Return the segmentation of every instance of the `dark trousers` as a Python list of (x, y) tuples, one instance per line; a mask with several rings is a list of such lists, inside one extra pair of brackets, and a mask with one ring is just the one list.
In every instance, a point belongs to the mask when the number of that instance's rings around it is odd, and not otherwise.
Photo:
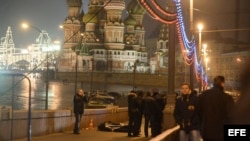
[(82, 116), (83, 115), (79, 113), (75, 113), (75, 120), (74, 133), (79, 133), (80, 129), (80, 125)]
[(163, 114), (159, 114), (155, 116), (155, 125), (154, 123), (155, 127), (155, 136), (156, 136), (162, 133), (162, 126)]
[(141, 116), (138, 112), (134, 112), (129, 115), (128, 131), (128, 136), (135, 136), (139, 135), (141, 125), (141, 121), (142, 115)]
[(144, 115), (145, 122), (144, 125), (144, 133), (146, 137), (148, 137), (148, 133), (149, 123), (151, 127), (151, 135), (154, 136), (155, 136), (156, 132), (155, 134), (155, 124), (154, 120), (155, 120), (153, 115)]
[(142, 115), (143, 114), (139, 113), (137, 115), (136, 113), (135, 120), (135, 126), (134, 135), (136, 136), (140, 134), (141, 126), (142, 119)]
[(131, 115), (129, 116), (128, 129), (128, 136), (133, 136), (133, 135), (135, 131), (135, 117), (136, 119), (135, 115)]

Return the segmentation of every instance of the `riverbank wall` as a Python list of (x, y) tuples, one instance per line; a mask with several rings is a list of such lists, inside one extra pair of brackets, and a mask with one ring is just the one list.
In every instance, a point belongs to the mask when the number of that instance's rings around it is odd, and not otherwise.
[[(131, 85), (140, 86), (146, 86), (165, 87), (167, 90), (168, 82), (168, 78), (167, 74), (159, 74), (135, 73), (137, 74), (131, 73), (117, 73), (111, 72), (113, 73), (107, 72), (78, 72), (77, 75), (77, 83), (86, 82), (100, 83), (117, 84)], [(71, 82), (75, 82), (76, 74), (75, 72), (56, 72), (54, 75), (55, 79), (60, 81)], [(175, 76), (175, 87), (176, 85), (177, 89), (184, 80), (183, 74), (181, 74)]]
[[(30, 120), (31, 137), (38, 136), (46, 135), (48, 134), (60, 132), (73, 131), (75, 119), (72, 109), (62, 110), (32, 110), (30, 118), (29, 118), (27, 110), (16, 110), (18, 111), (13, 110), (9, 107), (1, 107), (0, 114), (0, 141), (8, 141), (14, 139), (28, 138), (28, 128)], [(83, 129), (87, 129), (91, 127), (97, 127), (101, 123), (106, 121), (110, 121), (120, 123), (127, 122), (128, 120), (127, 108), (121, 108), (115, 106), (102, 109), (86, 109), (81, 122), (81, 126)]]

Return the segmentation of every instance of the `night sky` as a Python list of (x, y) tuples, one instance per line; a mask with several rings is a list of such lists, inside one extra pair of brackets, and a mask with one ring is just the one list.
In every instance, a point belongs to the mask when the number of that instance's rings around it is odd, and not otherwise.
[[(35, 43), (35, 39), (37, 38), (39, 33), (33, 29), (25, 30), (21, 28), (21, 22), (26, 21), (42, 30), (46, 30), (49, 34), (52, 39), (56, 39), (63, 40), (63, 31), (59, 27), (63, 22), (68, 13), (67, 9), (66, 0), (0, 0), (0, 37), (4, 37), (8, 26), (11, 26), (13, 34), (14, 41), (17, 47), (25, 47), (30, 44)], [(249, 30), (239, 32), (240, 37), (238, 38), (243, 42), (250, 42), (250, 0), (194, 0), (194, 8), (199, 10), (194, 12), (194, 25), (200, 20), (204, 25), (204, 30), (225, 29), (245, 28)], [(147, 14), (144, 19), (146, 34), (146, 38), (156, 37), (159, 32), (160, 23), (153, 21)], [(185, 19), (189, 22), (188, 17), (189, 0), (183, 0), (184, 12), (186, 15)], [(234, 38), (234, 32), (221, 32), (222, 38)], [(235, 22), (237, 18), (236, 13), (236, 1), (239, 1), (239, 8), (238, 12), (239, 14), (238, 21), (240, 22)], [(156, 0), (164, 6), (165, 1), (161, 0)], [(85, 0), (85, 11), (86, 9), (88, 0)], [(130, 0), (126, 0), (127, 4)], [(187, 29), (190, 27), (186, 27)]]

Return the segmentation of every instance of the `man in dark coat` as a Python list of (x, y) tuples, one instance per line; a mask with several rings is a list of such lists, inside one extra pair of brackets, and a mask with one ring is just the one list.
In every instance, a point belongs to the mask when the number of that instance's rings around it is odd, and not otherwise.
[(183, 83), (181, 86), (181, 94), (176, 100), (174, 111), (174, 117), (178, 125), (180, 125), (179, 137), (180, 141), (185, 141), (189, 140), (190, 137), (191, 141), (200, 141), (200, 120), (199, 116), (197, 112), (197, 104), (198, 98), (197, 94), (193, 91), (191, 89), (189, 84), (187, 83)]
[(233, 98), (229, 95), (224, 92), (225, 78), (222, 76), (216, 76), (213, 83), (214, 87), (210, 89), (205, 91), (200, 95), (199, 94), (198, 103), (198, 111), (201, 118), (201, 133), (203, 140), (204, 141), (223, 141), (224, 139), (223, 131), (224, 127), (224, 124), (228, 122), (229, 116), (229, 110), (231, 110), (233, 103)]
[(82, 116), (84, 112), (84, 103), (87, 102), (87, 99), (85, 95), (83, 90), (81, 89), (79, 89), (77, 93), (74, 96), (73, 100), (74, 108), (75, 120), (75, 124), (73, 133), (76, 134), (80, 134), (80, 125)]
[(230, 122), (230, 124), (243, 124), (250, 125), (250, 61), (247, 62), (249, 63), (243, 63), (244, 65), (243, 69), (241, 70), (240, 77), (240, 94), (239, 98), (236, 102), (232, 110)]
[(128, 137), (136, 136), (137, 133), (136, 128), (136, 117), (138, 117), (139, 111), (137, 103), (137, 95), (135, 91), (132, 91), (128, 93), (128, 114), (129, 118), (128, 127)]
[(150, 122), (151, 130), (151, 134), (153, 137), (156, 136), (155, 122), (155, 118), (158, 112), (157, 111), (158, 109), (156, 104), (156, 100), (152, 97), (150, 92), (148, 92), (150, 91), (146, 92), (146, 96), (143, 99), (143, 113), (145, 121), (144, 126), (144, 131), (145, 137), (148, 137), (148, 132), (149, 124)]
[(143, 109), (142, 108), (143, 100), (144, 92), (142, 90), (138, 90), (136, 93), (137, 95), (136, 99), (136, 103), (138, 111), (137, 115), (136, 113), (135, 122), (135, 127), (134, 131), (135, 131), (133, 135), (133, 136), (137, 137), (135, 136), (139, 136), (141, 128), (142, 116)]
[(157, 112), (155, 116), (155, 136), (156, 136), (162, 133), (162, 129), (163, 115), (163, 111), (166, 104), (166, 99), (160, 94), (158, 90), (154, 90), (153, 92), (153, 96), (155, 99), (157, 107), (157, 111), (156, 109)]

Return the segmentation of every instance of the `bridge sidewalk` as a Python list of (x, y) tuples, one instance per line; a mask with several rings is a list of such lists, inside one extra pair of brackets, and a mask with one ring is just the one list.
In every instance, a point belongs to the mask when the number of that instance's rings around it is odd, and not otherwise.
[[(129, 141), (127, 140), (136, 141), (147, 141), (151, 139), (149, 138), (147, 138), (142, 135), (139, 137), (127, 137), (127, 133), (113, 132), (98, 131), (97, 129), (92, 129), (90, 130), (85, 130), (81, 131), (81, 134), (74, 134), (71, 132), (57, 133), (43, 136), (35, 137), (31, 137), (31, 140), (34, 141), (84, 141), (82, 140), (91, 141)], [(13, 140), (16, 141), (27, 141), (27, 137), (26, 139)]]
[[(144, 120), (142, 120), (141, 131), (141, 133), (139, 137), (127, 137), (127, 133), (125, 132), (114, 132), (100, 131), (96, 128), (90, 129), (86, 130), (88, 129), (81, 130), (81, 133), (79, 134), (73, 134), (73, 132), (71, 131), (59, 133), (57, 133), (41, 136), (35, 137), (31, 137), (31, 140), (34, 141), (81, 141), (85, 140), (88, 141), (129, 141), (127, 140), (135, 141), (148, 141), (152, 138), (150, 137), (146, 138), (144, 135), (143, 129), (144, 127)], [(13, 141), (27, 141), (27, 138), (23, 138), (25, 139), (19, 139)], [(150, 127), (149, 129), (149, 134), (150, 132)]]

